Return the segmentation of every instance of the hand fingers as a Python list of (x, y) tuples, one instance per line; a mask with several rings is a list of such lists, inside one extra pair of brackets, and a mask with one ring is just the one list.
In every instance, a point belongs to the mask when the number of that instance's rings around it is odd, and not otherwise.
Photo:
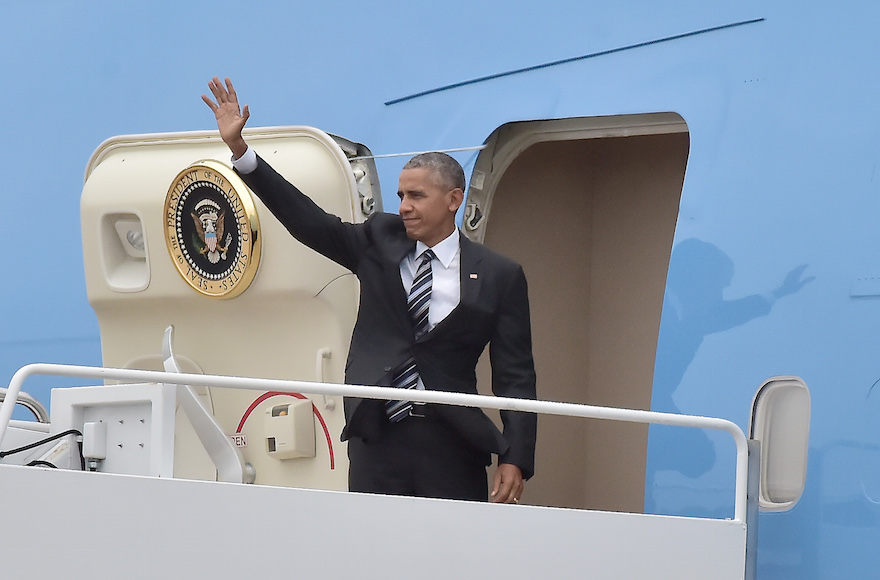
[(518, 503), (518, 499), (522, 492), (524, 486), (521, 480), (517, 481), (514, 478), (508, 479), (503, 478), (500, 473), (496, 473), (493, 489), (491, 495), (493, 503)]
[(512, 484), (509, 482), (503, 482), (501, 487), (499, 491), (493, 501), (497, 503), (511, 503), (513, 499), (512, 489)]
[(512, 482), (504, 482), (501, 488), (492, 501), (496, 503), (518, 503), (523, 489), (522, 485), (517, 486)]
[(519, 503), (519, 499), (523, 493), (524, 487), (524, 483), (520, 479), (514, 487), (514, 491), (511, 495), (513, 503)]
[(516, 477), (511, 483), (510, 489), (507, 500), (507, 503), (519, 503), (519, 499), (524, 489), (524, 484), (522, 479)]
[(518, 503), (519, 498), (524, 488), (524, 481), (522, 477), (521, 470), (516, 466), (512, 464), (500, 464), (495, 472), (493, 479), (493, 489), (491, 495), (492, 501), (496, 503)]
[(219, 107), (209, 98), (205, 95), (201, 95), (202, 100), (207, 104), (212, 111), (216, 113), (216, 112)]
[(502, 474), (500, 470), (496, 470), (493, 479), (493, 488), (491, 492), (490, 496), (493, 502), (497, 502), (501, 501), (500, 496), (498, 496), (500, 490), (503, 482)]
[(490, 496), (493, 497), (497, 494), (501, 481), (500, 473), (496, 471), (493, 478), (493, 487)]
[(226, 90), (231, 100), (238, 102), (237, 101), (237, 94), (231, 81), (229, 77), (225, 77)]
[[(216, 99), (218, 105), (222, 105), (222, 104), (230, 101), (229, 94), (226, 88), (221, 82), (218, 77), (214, 76), (209, 83), (209, 88)], [(227, 77), (227, 83), (229, 80)]]
[(507, 493), (506, 499), (500, 500), (501, 493), (499, 493), (499, 501), (503, 501), (505, 503), (519, 503), (519, 498), (523, 492), (524, 486), (522, 480), (513, 479), (507, 483), (506, 481)]

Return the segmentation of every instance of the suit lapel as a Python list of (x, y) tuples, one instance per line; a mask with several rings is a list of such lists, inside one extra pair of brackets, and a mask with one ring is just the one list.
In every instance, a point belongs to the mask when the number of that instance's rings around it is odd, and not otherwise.
[(397, 322), (408, 332), (413, 332), (413, 324), (408, 312), (407, 301), (407, 294), (403, 286), (400, 273), (400, 262), (415, 248), (415, 243), (404, 235), (392, 240), (382, 258), (382, 265), (385, 287), (391, 289), (388, 297), (391, 302), (391, 311), (395, 313)]
[(480, 266), (481, 258), (478, 254), (476, 244), (466, 238), (460, 233), (461, 260), (460, 265), (461, 270), (460, 275), (461, 285), (460, 304), (472, 305), (477, 302), (482, 281), (480, 274)]

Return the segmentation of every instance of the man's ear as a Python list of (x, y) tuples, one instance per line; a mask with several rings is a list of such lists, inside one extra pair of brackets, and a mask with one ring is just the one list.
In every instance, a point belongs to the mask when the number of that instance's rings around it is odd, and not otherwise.
[(449, 206), (449, 210), (453, 213), (457, 212), (459, 208), (463, 202), (464, 196), (463, 190), (459, 188), (454, 188), (449, 192), (449, 196), (450, 201)]

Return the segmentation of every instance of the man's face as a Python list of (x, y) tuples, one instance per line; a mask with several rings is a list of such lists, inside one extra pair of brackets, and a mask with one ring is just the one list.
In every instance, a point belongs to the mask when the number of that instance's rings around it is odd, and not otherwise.
[(454, 230), (454, 216), (463, 199), (463, 191), (458, 188), (451, 189), (443, 185), (432, 170), (421, 167), (405, 169), (400, 173), (398, 194), (400, 201), (399, 214), (403, 219), (407, 235), (410, 239), (421, 241), (431, 247), (448, 237)]

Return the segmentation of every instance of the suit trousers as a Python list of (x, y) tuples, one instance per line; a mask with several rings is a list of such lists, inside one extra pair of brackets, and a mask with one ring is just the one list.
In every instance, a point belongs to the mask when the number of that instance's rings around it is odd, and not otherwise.
[(385, 422), (381, 441), (367, 443), (359, 437), (353, 437), (348, 441), (349, 469), (349, 491), (476, 501), (488, 501), (488, 487), (486, 466), (490, 458), (488, 454), (477, 450), (443, 421), (431, 415), (430, 405), (414, 407), (414, 413), (424, 413), (425, 416), (408, 416), (398, 422)]

